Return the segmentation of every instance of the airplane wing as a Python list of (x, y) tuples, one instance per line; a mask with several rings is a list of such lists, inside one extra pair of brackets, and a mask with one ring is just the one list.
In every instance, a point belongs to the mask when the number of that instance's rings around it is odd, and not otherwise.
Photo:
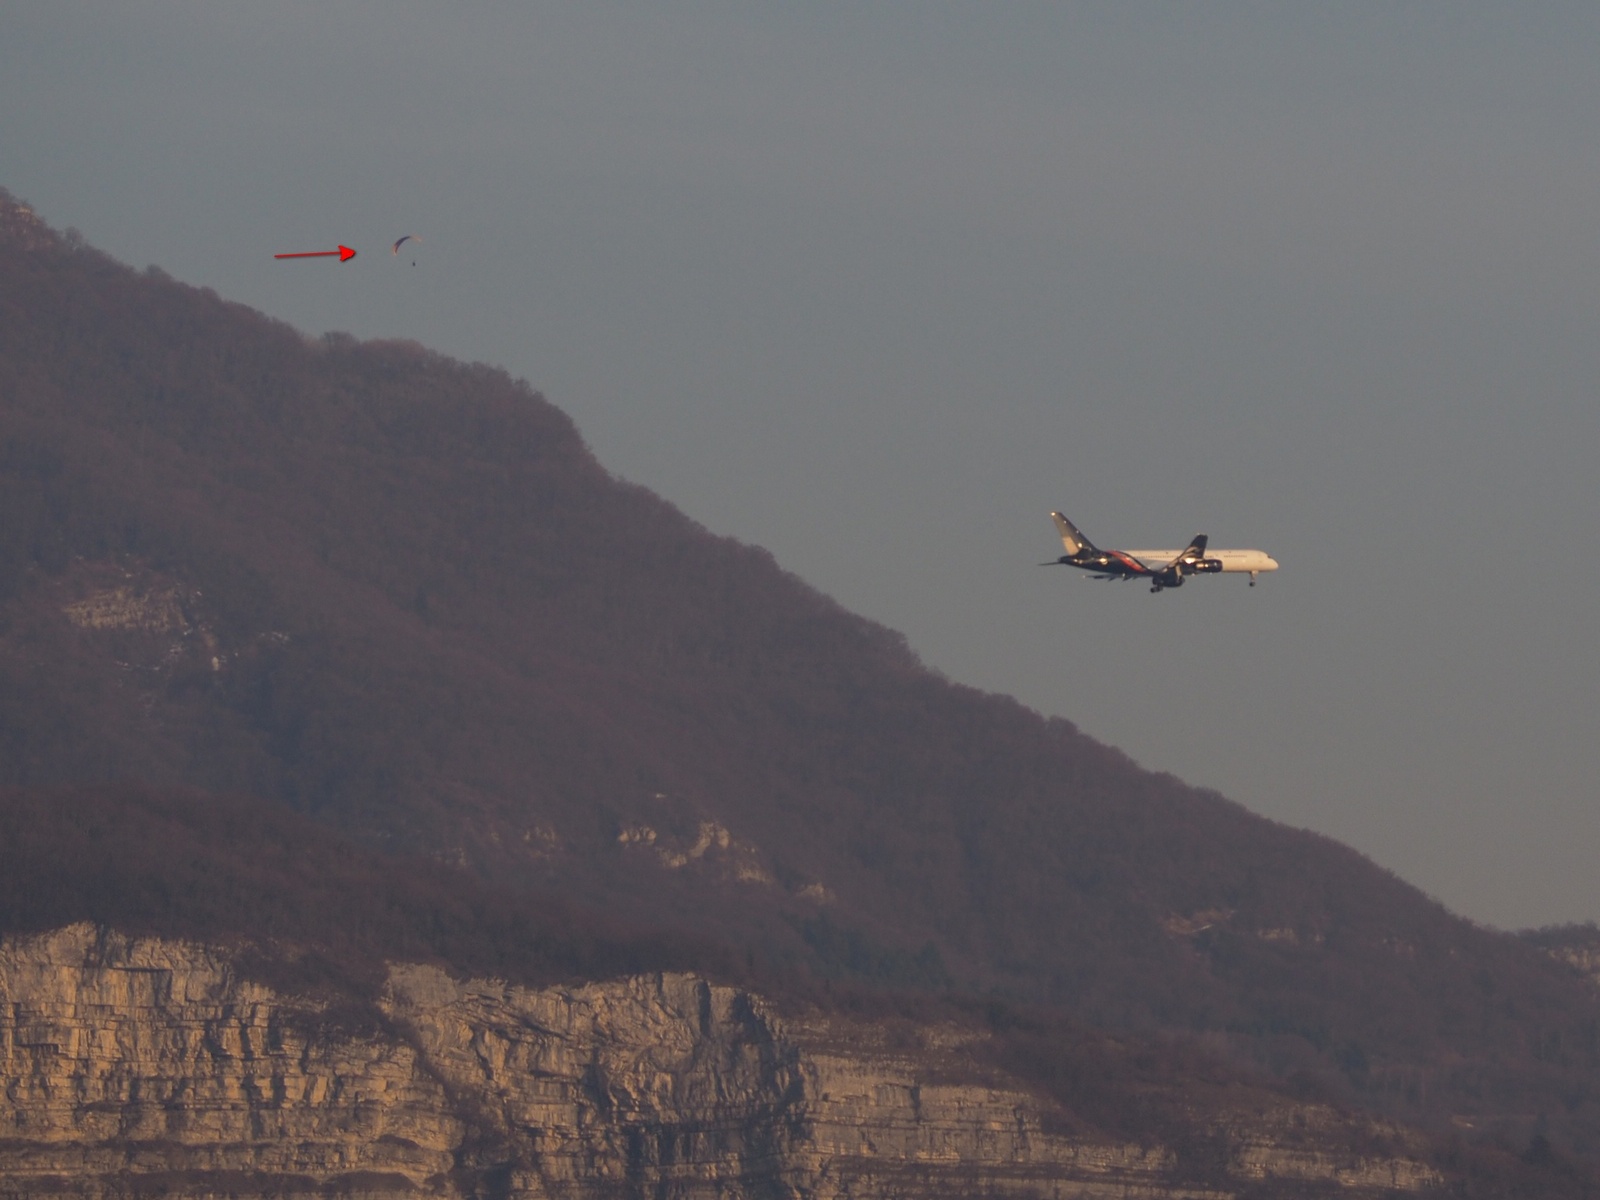
[(1202, 534), (1195, 537), (1188, 546), (1158, 567), (1152, 566), (1151, 574), (1158, 586), (1175, 587), (1181, 584), (1185, 576), (1214, 573), (1223, 569), (1222, 561), (1207, 557), (1208, 537)]
[(1189, 545), (1161, 569), (1166, 570), (1180, 569), (1193, 564), (1205, 558), (1208, 541), (1208, 535), (1201, 534), (1196, 536)]

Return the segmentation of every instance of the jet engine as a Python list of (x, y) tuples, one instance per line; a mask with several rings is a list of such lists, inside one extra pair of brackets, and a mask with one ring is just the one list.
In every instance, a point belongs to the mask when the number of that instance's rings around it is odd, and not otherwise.
[(1184, 581), (1184, 576), (1181, 568), (1173, 567), (1152, 575), (1152, 591), (1158, 591), (1164, 588), (1173, 588), (1180, 587)]
[(1189, 566), (1190, 573), (1199, 574), (1219, 573), (1224, 570), (1223, 560), (1211, 558), (1197, 560)]

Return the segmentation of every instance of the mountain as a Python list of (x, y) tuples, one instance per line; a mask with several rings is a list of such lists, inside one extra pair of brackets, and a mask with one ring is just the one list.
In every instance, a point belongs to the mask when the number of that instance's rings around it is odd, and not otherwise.
[[(1377, 1112), (1466, 1139), (1600, 1163), (1600, 1008), (1582, 972), (1537, 944), (1472, 925), (1338, 843), (1265, 820), (1215, 794), (1148, 771), (1072, 727), (927, 671), (894, 632), (850, 614), (752, 547), (710, 534), (648, 491), (610, 476), (557, 408), (499, 370), (451, 361), (413, 344), (308, 336), (203, 290), (121, 265), (0, 199), (0, 760), (14, 830), (38, 833), (49, 903), (30, 916), (28, 888), (0, 916), (13, 933), (84, 919), (165, 935), (269, 937), (245, 903), (200, 903), (241, 885), (225, 826), (190, 842), (195, 873), (150, 852), (145, 873), (103, 890), (81, 865), (81, 827), (95, 813), (137, 842), (155, 804), (232, 814), (249, 846), (251, 820), (299, 821), (281, 846), (338, 838), (315, 872), (263, 873), (257, 887), (315, 887), (342, 869), (403, 873), (432, 899), (393, 901), (439, 935), (400, 934), (407, 921), (363, 925), (457, 969), (514, 975), (524, 954), (557, 975), (642, 966), (764, 981), (803, 997), (881, 992), (1030, 1014), (1141, 1038), (1178, 1036), (1265, 1086)], [(508, 914), (482, 948), (453, 957), (463, 911), (531, 914), (550, 896), (580, 934), (551, 950), (556, 923)], [(300, 936), (351, 949), (342, 900), (326, 915), (283, 916)], [(1049, 1037), (1037, 1035), (1029, 1069), (1049, 1088)], [(455, 889), (474, 899), (456, 918), (439, 917)]]

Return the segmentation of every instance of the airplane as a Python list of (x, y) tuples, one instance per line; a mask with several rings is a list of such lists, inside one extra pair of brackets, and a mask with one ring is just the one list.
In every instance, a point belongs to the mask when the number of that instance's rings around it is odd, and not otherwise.
[(1060, 534), (1066, 554), (1042, 565), (1066, 565), (1093, 571), (1095, 579), (1149, 579), (1153, 593), (1181, 586), (1188, 575), (1249, 572), (1249, 585), (1255, 587), (1259, 573), (1278, 569), (1278, 562), (1260, 550), (1207, 550), (1208, 536), (1198, 534), (1184, 550), (1102, 550), (1096, 547), (1060, 512), (1052, 512), (1051, 516)]

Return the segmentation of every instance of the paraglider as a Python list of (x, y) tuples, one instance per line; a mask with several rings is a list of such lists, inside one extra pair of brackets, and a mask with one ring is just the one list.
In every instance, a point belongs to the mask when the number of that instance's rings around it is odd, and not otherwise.
[[(392, 255), (398, 256), (401, 245), (408, 241), (414, 240), (419, 242), (422, 240), (420, 235), (404, 235), (394, 242), (391, 251)], [(416, 265), (414, 260), (412, 266)]]

